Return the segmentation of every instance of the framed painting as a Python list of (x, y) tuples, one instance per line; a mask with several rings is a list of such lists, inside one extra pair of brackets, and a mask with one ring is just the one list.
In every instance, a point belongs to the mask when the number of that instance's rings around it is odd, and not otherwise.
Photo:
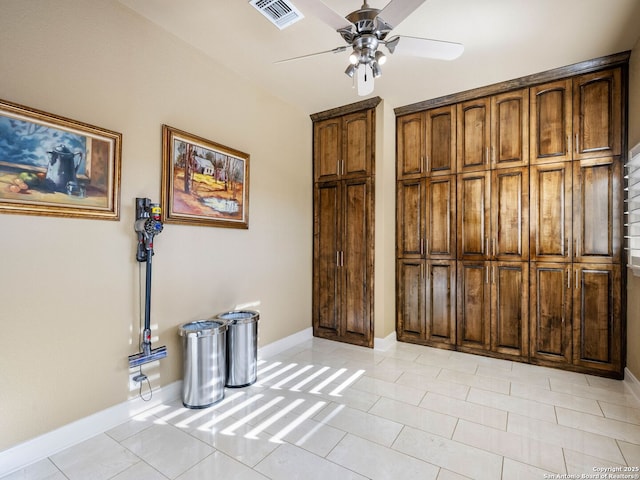
[(26, 214), (113, 220), (119, 220), (121, 151), (122, 135), (118, 133), (20, 105), (0, 100), (0, 213)]
[(239, 151), (168, 126), (163, 124), (162, 207), (163, 222), (170, 223), (247, 229), (249, 214), (249, 155)]

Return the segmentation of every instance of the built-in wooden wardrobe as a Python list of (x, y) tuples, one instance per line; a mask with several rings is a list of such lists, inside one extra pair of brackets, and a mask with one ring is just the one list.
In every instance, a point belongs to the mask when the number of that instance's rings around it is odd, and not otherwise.
[(375, 123), (375, 109), (381, 98), (376, 98), (312, 115), (314, 136), (313, 143), (314, 198), (313, 203), (314, 218), (313, 247), (313, 332), (315, 336), (373, 348), (374, 240)]
[(622, 248), (623, 153), (626, 149), (626, 82), (629, 56), (627, 52), (396, 109), (397, 135), (397, 332), (398, 340), (620, 378), (624, 367), (624, 276)]

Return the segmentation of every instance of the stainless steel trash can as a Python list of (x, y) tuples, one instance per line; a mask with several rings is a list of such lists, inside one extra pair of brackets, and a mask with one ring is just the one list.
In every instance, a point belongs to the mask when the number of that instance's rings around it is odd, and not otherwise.
[(226, 387), (243, 387), (253, 384), (257, 378), (257, 345), (259, 312), (247, 310), (236, 310), (217, 315), (215, 319), (226, 321), (228, 325), (227, 338), (227, 372)]
[(226, 345), (227, 321), (219, 320), (201, 320), (182, 325), (179, 329), (179, 333), (183, 338), (183, 361), (184, 375), (182, 389), (182, 401), (184, 406), (188, 408), (205, 408), (223, 399), (226, 374)]

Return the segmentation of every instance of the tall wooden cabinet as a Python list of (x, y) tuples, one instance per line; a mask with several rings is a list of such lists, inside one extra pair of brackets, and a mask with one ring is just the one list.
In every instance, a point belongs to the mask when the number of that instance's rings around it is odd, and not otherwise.
[(459, 336), (457, 343), (461, 350), (472, 352), (477, 349), (520, 358), (528, 355), (528, 255), (529, 173), (527, 167), (515, 167), (458, 174), (458, 230), (459, 234), (458, 251), (458, 306), (457, 319)]
[(313, 271), (313, 331), (316, 336), (369, 347), (373, 347), (373, 325), (374, 193), (374, 141), (375, 107), (379, 102), (379, 98), (313, 115), (314, 125), (314, 193), (313, 208), (314, 212)]
[(456, 164), (455, 160), (456, 108), (449, 106), (398, 118), (397, 127), (398, 182), (397, 187), (397, 328), (397, 339), (455, 349), (456, 335), (455, 283), (456, 275)]
[[(398, 340), (620, 378), (624, 367), (624, 328), (622, 248), (622, 152), (626, 151), (625, 94), (628, 52), (484, 88), (397, 109), (397, 334)], [(436, 170), (432, 159), (440, 159)]]

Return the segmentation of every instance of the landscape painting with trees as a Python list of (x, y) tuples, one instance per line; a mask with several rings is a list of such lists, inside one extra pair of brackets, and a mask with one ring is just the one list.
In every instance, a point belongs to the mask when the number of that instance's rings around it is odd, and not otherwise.
[(173, 128), (165, 125), (163, 129), (163, 186), (162, 197), (164, 222), (175, 223), (243, 228), (248, 228), (249, 155)]

